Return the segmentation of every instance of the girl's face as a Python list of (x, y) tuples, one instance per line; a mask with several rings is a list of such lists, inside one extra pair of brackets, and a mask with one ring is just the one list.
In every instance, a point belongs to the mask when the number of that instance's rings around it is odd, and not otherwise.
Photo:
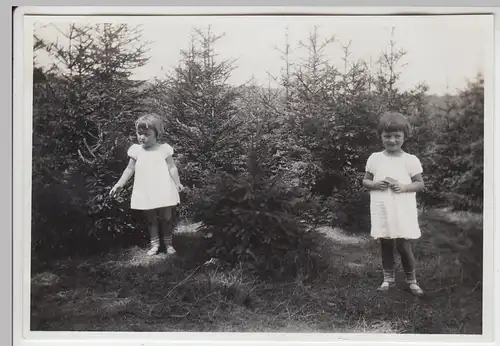
[(139, 144), (146, 148), (156, 144), (156, 134), (154, 130), (153, 129), (149, 129), (139, 128), (137, 131), (137, 136)]
[(402, 131), (394, 131), (388, 132), (384, 131), (381, 135), (383, 144), (385, 148), (388, 152), (396, 152), (400, 151), (405, 139), (404, 136), (404, 132)]

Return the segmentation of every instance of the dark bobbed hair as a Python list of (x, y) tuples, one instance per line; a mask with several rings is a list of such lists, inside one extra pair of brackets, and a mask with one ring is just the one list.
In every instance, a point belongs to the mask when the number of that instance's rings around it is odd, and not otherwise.
[(164, 134), (165, 130), (164, 125), (162, 119), (156, 114), (152, 113), (141, 116), (135, 123), (136, 131), (140, 129), (153, 129), (157, 137)]
[(384, 132), (392, 132), (401, 131), (404, 133), (405, 139), (411, 137), (411, 125), (408, 119), (402, 114), (398, 112), (389, 111), (382, 114), (377, 128), (377, 132), (380, 136)]

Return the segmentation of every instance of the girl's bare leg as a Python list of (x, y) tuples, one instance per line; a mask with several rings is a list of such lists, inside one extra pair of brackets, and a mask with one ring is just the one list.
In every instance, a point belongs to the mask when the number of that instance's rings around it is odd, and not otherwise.
[(161, 236), (160, 239), (162, 247), (166, 248), (168, 254), (174, 253), (175, 251), (172, 245), (173, 224), (172, 221), (172, 207), (164, 207), (158, 209), (160, 232)]
[(147, 254), (151, 256), (156, 254), (160, 252), (160, 244), (161, 246), (159, 230), (160, 230), (158, 219), (158, 215), (156, 210), (147, 210), (146, 215), (148, 222), (148, 228), (149, 230), (151, 247)]

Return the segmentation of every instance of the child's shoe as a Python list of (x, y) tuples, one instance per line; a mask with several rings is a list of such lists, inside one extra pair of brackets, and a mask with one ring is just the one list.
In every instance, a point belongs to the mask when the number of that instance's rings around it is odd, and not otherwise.
[(383, 270), (384, 280), (382, 284), (377, 288), (377, 290), (383, 292), (387, 291), (392, 287), (395, 285), (395, 271), (393, 270)]
[(423, 290), (420, 287), (417, 283), (415, 272), (416, 271), (411, 271), (413, 272), (409, 272), (405, 273), (406, 281), (406, 282), (409, 286), (408, 287), (412, 293), (418, 296), (420, 296), (424, 294)]
[(172, 243), (172, 236), (170, 235), (164, 235), (161, 240), (161, 246), (167, 254), (168, 255), (170, 255), (175, 254), (176, 250), (173, 248)]
[(413, 294), (418, 295), (416, 296), (421, 296), (425, 293), (423, 291), (418, 284), (414, 283), (410, 283), (412, 284), (409, 284), (409, 288)]
[(154, 240), (152, 241), (151, 242), (151, 247), (149, 251), (147, 253), (148, 256), (153, 256), (165, 250), (162, 248), (160, 243), (159, 240)]
[(168, 245), (166, 249), (167, 256), (168, 255), (172, 255), (176, 253), (176, 251), (172, 245)]
[(395, 286), (395, 282), (385, 281), (377, 288), (377, 291), (384, 292), (388, 291), (390, 289)]

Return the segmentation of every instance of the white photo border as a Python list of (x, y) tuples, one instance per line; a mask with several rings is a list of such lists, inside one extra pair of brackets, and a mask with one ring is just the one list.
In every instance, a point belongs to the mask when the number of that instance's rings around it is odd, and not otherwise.
[[(207, 7), (192, 6), (188, 7), (141, 7), (85, 6), (47, 7), (20, 7), (15, 11), (14, 26), (14, 69), (13, 172), (22, 172), (13, 175), (13, 292), (23, 292), (13, 295), (13, 335), (14, 345), (144, 345), (154, 345), (167, 342), (171, 345), (221, 343), (240, 344), (275, 344), (300, 345), (318, 343), (332, 345), (342, 344), (363, 345), (383, 342), (401, 345), (410, 343), (435, 345), (452, 344), (485, 345), (500, 344), (493, 325), (500, 325), (500, 270), (500, 257), (493, 247), (500, 249), (500, 237), (494, 237), (496, 197), (500, 194), (498, 184), (494, 184), (494, 176), (500, 172), (494, 158), (494, 152), (498, 152), (498, 142), (493, 134), (500, 133), (500, 127), (494, 119), (496, 101), (500, 96), (498, 85), (500, 81), (500, 64), (493, 64), (500, 48), (500, 9), (484, 7), (319, 7), (245, 7), (241, 6)], [(238, 333), (203, 333), (75, 332), (29, 332), (30, 286), (31, 187), (32, 121), (32, 61), (33, 17), (38, 16), (50, 17), (56, 20), (73, 21), (99, 15), (98, 20), (103, 21), (112, 17), (114, 21), (125, 19), (129, 21), (135, 16), (194, 15), (210, 15), (302, 14), (331, 15), (464, 14), (491, 14), (494, 30), (491, 34), (491, 44), (485, 68), (485, 127), (484, 230), (483, 307), (483, 335), (404, 335), (382, 334)]]

